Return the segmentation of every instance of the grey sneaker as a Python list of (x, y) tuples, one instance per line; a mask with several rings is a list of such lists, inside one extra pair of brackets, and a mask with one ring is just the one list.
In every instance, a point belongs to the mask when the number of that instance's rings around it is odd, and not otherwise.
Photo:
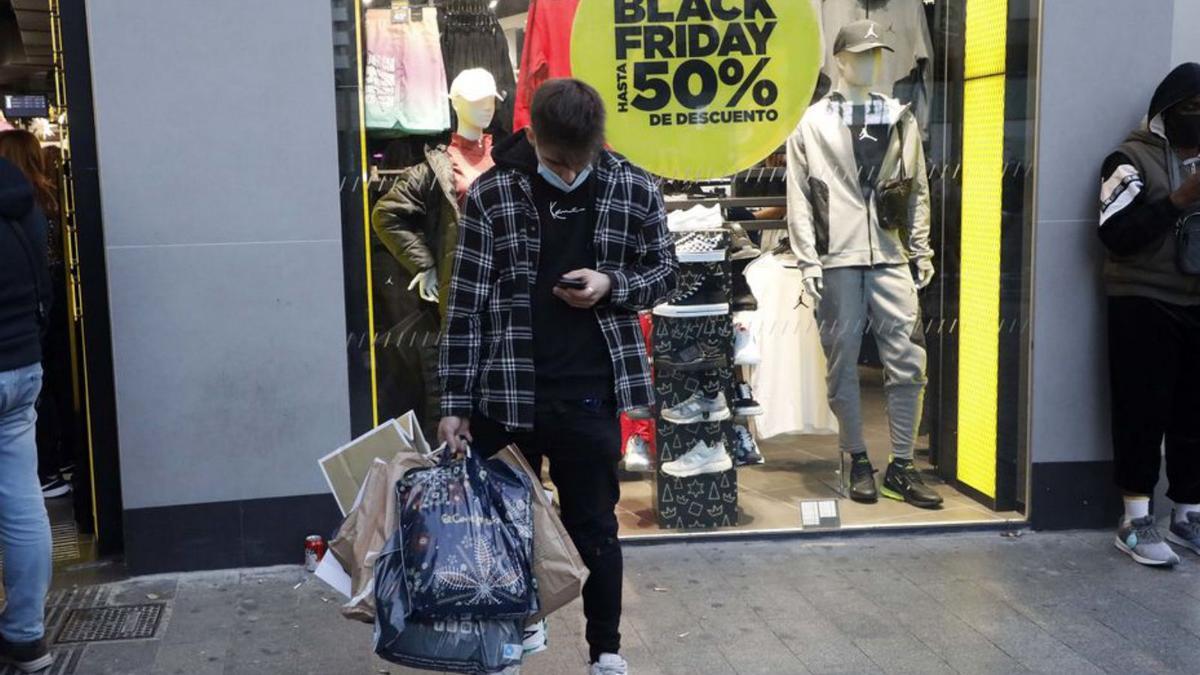
[(693, 424), (703, 422), (717, 422), (729, 419), (732, 416), (723, 393), (719, 393), (714, 397), (710, 398), (697, 393), (677, 405), (661, 411), (661, 417), (668, 422), (675, 424)]
[(1149, 566), (1172, 567), (1181, 561), (1178, 556), (1165, 541), (1155, 525), (1153, 516), (1146, 516), (1126, 524), (1122, 518), (1114, 543), (1117, 548), (1127, 554), (1140, 564)]
[(1188, 549), (1195, 553), (1200, 555), (1200, 513), (1187, 513), (1187, 520), (1181, 523), (1176, 521), (1174, 512), (1172, 515), (1171, 523), (1167, 537), (1168, 541)]

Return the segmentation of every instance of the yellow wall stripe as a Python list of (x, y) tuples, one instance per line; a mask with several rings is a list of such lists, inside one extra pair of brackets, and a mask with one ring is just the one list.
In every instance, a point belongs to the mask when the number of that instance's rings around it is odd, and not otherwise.
[(996, 495), (1001, 239), (1007, 43), (1007, 0), (968, 0), (966, 12), (961, 256), (962, 260), (959, 331), (958, 442), (957, 479), (966, 485), (993, 499)]
[(379, 411), (376, 348), (376, 340), (373, 287), (373, 274), (371, 252), (371, 237), (369, 173), (365, 118), (365, 103), (364, 62), (363, 9), (361, 0), (355, 0), (355, 14), (358, 91), (358, 113), (359, 121), (361, 166), (360, 183), (363, 199), (365, 272), (367, 300), (367, 320), (368, 324), (370, 381), (373, 428), (379, 425)]

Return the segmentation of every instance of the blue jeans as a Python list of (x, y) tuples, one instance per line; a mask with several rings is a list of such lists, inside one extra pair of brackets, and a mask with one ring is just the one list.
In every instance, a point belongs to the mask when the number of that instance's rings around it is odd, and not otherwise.
[(0, 633), (7, 641), (20, 643), (35, 641), (43, 637), (44, 604), (51, 577), (51, 532), (37, 470), (38, 463), (35, 435), (37, 413), (34, 406), (42, 386), (42, 369), (39, 363), (0, 373), (0, 544), (4, 551), (4, 586), (7, 603), (0, 617)]

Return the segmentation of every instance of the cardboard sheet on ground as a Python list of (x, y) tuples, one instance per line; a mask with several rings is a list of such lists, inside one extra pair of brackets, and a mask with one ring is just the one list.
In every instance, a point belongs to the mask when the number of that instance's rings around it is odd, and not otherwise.
[[(391, 460), (398, 452), (417, 451), (422, 447), (429, 448), (421, 434), (420, 426), (411, 412), (401, 418), (388, 421), (323, 457), (318, 461), (322, 471), (344, 517), (350, 513), (366, 477), (376, 459)], [(416, 438), (420, 438), (418, 447)]]

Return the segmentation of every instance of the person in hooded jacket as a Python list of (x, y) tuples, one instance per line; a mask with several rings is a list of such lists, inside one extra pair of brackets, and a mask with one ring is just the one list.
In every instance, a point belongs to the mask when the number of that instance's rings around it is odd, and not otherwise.
[(628, 666), (620, 654), (622, 560), (615, 509), (620, 496), (617, 468), (621, 458), (619, 412), (650, 407), (655, 396), (638, 311), (664, 300), (675, 288), (678, 264), (659, 187), (647, 173), (604, 147), (605, 109), (598, 91), (577, 79), (548, 80), (533, 97), (531, 126), (494, 148), (495, 166), (470, 186), (460, 223), (440, 355), (442, 415), (438, 437), (459, 452), (465, 439), (485, 457), (512, 443), (521, 449), (538, 475), (544, 457), (559, 495), (563, 523), (591, 574), (582, 591), (591, 675), (625, 675)]
[(51, 287), (47, 257), (47, 221), (35, 203), (34, 190), (16, 165), (0, 158), (0, 540), (4, 553), (4, 585), (6, 604), (0, 618), (0, 663), (8, 663), (27, 673), (47, 668), (54, 662), (44, 638), (44, 606), (51, 576), (52, 537), (38, 473), (35, 403), (42, 387), (41, 336), (48, 314)]
[[(1155, 90), (1147, 119), (1103, 163), (1099, 236), (1107, 251), (1103, 275), (1108, 302), (1109, 359), (1112, 396), (1111, 418), (1116, 483), (1123, 493), (1124, 511), (1115, 540), (1115, 546), (1143, 565), (1171, 567), (1180, 561), (1170, 543), (1200, 554), (1200, 281), (1200, 277), (1183, 273), (1176, 260), (1182, 249), (1176, 237), (1177, 225), (1186, 217), (1200, 212), (1200, 174), (1195, 170), (1200, 158), (1200, 63), (1184, 63), (1171, 72)], [(1150, 505), (1159, 476), (1164, 436), (1169, 497), (1174, 503), (1166, 537), (1157, 529)]]

